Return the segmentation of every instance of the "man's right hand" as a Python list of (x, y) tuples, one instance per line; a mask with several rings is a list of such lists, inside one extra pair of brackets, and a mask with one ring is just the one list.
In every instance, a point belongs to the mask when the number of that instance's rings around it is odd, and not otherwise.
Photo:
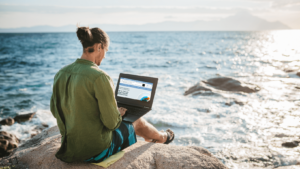
[(121, 116), (125, 115), (125, 112), (128, 110), (126, 108), (120, 107), (118, 109), (119, 111)]

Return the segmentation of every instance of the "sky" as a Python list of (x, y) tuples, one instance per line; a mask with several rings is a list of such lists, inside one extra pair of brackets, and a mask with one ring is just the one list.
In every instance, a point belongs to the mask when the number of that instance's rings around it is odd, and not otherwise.
[(201, 20), (209, 21), (214, 20), (219, 20), (235, 14), (241, 11), (248, 11), (253, 15), (269, 21), (279, 21), (293, 29), (300, 29), (300, 0), (153, 0), (149, 1), (141, 0), (53, 0), (49, 1), (43, 0), (0, 0), (0, 28), (8, 28), (29, 27), (43, 25), (56, 26), (75, 25), (78, 23), (82, 26), (87, 26), (90, 24), (120, 24), (118, 25), (135, 24), (140, 25), (150, 23), (157, 23), (167, 21), (172, 21), (187, 22)]

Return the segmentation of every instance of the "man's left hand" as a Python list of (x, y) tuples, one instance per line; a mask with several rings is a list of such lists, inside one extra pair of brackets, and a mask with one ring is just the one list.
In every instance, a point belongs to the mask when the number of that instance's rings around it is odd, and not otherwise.
[(128, 110), (126, 108), (120, 107), (118, 109), (121, 115), (122, 116), (126, 114), (124, 113)]

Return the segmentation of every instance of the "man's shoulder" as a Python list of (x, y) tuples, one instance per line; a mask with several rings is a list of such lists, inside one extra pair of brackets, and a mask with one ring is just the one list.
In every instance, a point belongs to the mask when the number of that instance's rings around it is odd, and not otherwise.
[(97, 66), (92, 66), (90, 67), (92, 68), (87, 70), (89, 71), (93, 74), (98, 75), (103, 75), (108, 76), (108, 74)]
[(65, 72), (69, 72), (67, 71), (69, 67), (71, 67), (73, 63), (71, 63), (69, 64), (64, 66), (55, 74), (55, 78), (60, 74), (64, 73)]
[(62, 72), (67, 70), (71, 67), (73, 67), (71, 66), (75, 63), (72, 63), (68, 64), (62, 67), (58, 72)]
[(98, 67), (96, 66), (92, 66), (90, 67), (92, 68), (87, 70), (87, 74), (90, 74), (91, 75), (91, 79), (92, 78), (95, 80), (101, 76), (107, 76), (105, 77), (110, 78), (108, 74), (104, 71)]
[(109, 78), (110, 78), (108, 74), (97, 66), (87, 65), (79, 65), (74, 62), (74, 63), (69, 64), (61, 68), (56, 75), (59, 74), (66, 73), (81, 76), (85, 78), (87, 78), (92, 81), (96, 80), (97, 78), (101, 76), (105, 76)]

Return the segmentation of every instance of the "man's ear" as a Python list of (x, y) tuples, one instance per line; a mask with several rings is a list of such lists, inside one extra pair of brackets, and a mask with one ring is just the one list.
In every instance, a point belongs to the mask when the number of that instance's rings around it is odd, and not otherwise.
[(97, 50), (103, 49), (102, 48), (101, 43), (98, 43), (97, 46)]

